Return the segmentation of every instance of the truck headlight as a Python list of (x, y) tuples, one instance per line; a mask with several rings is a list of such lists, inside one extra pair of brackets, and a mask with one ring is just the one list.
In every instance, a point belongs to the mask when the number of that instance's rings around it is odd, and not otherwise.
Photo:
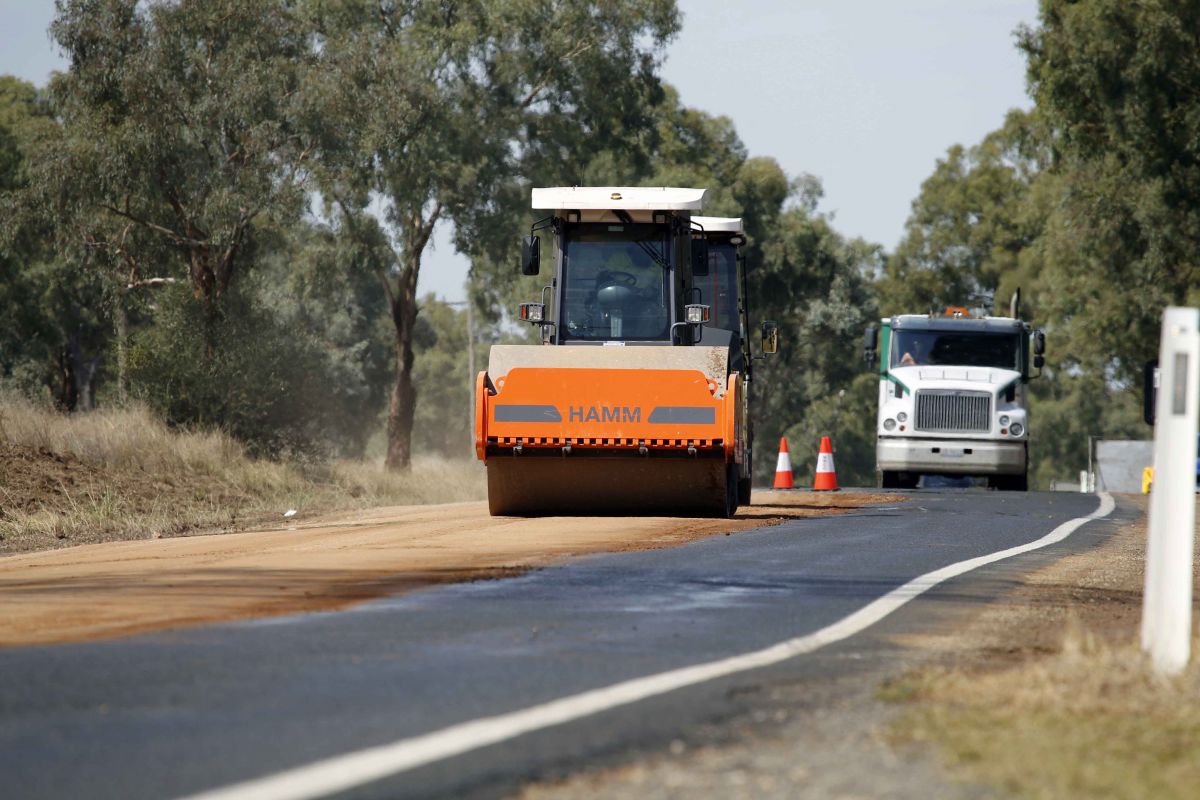
[(907, 413), (902, 411), (896, 415), (896, 419), (901, 423), (907, 422), (908, 417)]
[(1024, 430), (1022, 423), (1016, 422), (1011, 425), (1009, 429), (1010, 433), (1014, 436), (1021, 436)]
[(889, 418), (884, 421), (883, 426), (885, 430), (890, 431), (894, 430), (896, 426), (896, 420)]
[(999, 418), (999, 422), (1002, 427), (1006, 427), (1009, 425), (1010, 419), (1008, 415), (1001, 415)]

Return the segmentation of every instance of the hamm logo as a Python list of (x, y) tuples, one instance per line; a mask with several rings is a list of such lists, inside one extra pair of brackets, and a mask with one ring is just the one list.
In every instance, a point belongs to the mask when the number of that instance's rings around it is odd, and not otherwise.
[(641, 409), (637, 407), (614, 406), (610, 407), (582, 406), (569, 406), (568, 422), (610, 422), (641, 423)]

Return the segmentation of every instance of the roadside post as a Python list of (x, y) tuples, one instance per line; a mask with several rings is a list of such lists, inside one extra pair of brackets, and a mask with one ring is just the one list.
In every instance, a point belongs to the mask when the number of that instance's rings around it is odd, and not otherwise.
[(1154, 477), (1149, 509), (1149, 533), (1141, 636), (1142, 650), (1150, 654), (1156, 672), (1169, 675), (1181, 672), (1188, 663), (1190, 652), (1195, 510), (1195, 474), (1200, 385), (1200, 308), (1168, 308), (1164, 311), (1160, 347), (1158, 388), (1155, 408)]

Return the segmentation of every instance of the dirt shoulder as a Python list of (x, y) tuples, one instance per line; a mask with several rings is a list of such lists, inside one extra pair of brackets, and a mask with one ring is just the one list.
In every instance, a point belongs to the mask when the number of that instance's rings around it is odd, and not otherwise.
[(492, 518), (482, 502), (384, 508), (332, 516), (279, 530), (96, 544), (0, 558), (0, 646), (78, 641), (197, 624), (337, 608), (386, 595), (446, 582), (484, 579), (521, 572), (583, 554), (667, 548), (712, 535), (731, 534), (793, 518), (845, 513), (863, 506), (900, 501), (901, 497), (869, 493), (756, 492), (756, 502), (731, 520), (662, 518)]

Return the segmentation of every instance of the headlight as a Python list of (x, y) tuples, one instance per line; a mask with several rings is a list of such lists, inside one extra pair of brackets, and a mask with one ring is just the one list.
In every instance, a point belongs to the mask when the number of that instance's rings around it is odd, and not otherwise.
[(690, 304), (685, 306), (686, 320), (689, 324), (701, 324), (709, 321), (710, 317), (710, 306), (703, 304)]
[(1021, 436), (1024, 430), (1022, 423), (1017, 422), (1012, 424), (1009, 429), (1012, 436)]
[(884, 421), (883, 426), (885, 430), (890, 431), (894, 430), (896, 426), (896, 420), (889, 418)]
[(999, 422), (1002, 427), (1006, 427), (1009, 425), (1010, 419), (1008, 415), (1001, 415), (999, 418)]
[(532, 323), (540, 323), (544, 321), (545, 311), (545, 305), (540, 303), (521, 303), (519, 306), (519, 319)]
[(900, 412), (896, 415), (896, 419), (901, 423), (907, 422), (908, 416), (906, 413), (907, 412)]

